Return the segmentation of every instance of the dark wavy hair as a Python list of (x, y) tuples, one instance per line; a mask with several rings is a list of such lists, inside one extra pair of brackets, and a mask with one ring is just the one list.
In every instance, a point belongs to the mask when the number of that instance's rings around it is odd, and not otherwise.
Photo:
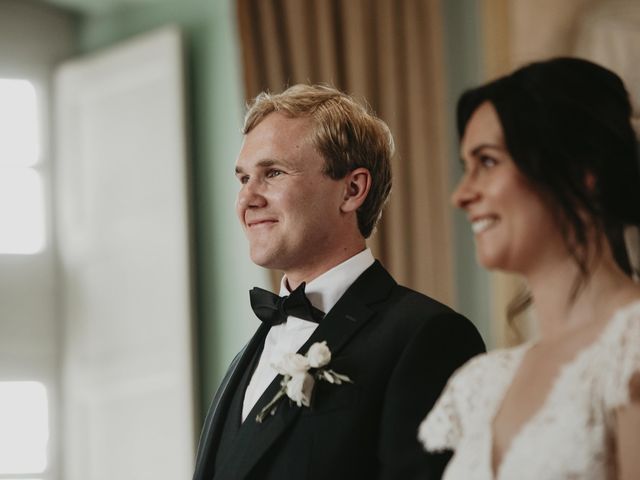
[[(619, 77), (610, 70), (586, 60), (575, 58), (556, 58), (530, 64), (487, 84), (465, 92), (457, 103), (457, 129), (461, 139), (472, 115), (481, 104), (488, 101), (495, 107), (503, 130), (507, 149), (521, 173), (553, 205), (568, 250), (579, 268), (579, 275), (574, 284), (573, 299), (589, 276), (589, 260), (594, 248), (601, 252), (601, 243), (593, 245), (588, 238), (591, 226), (606, 236), (618, 265), (628, 274), (632, 273), (625, 247), (623, 232), (625, 225), (640, 225), (640, 168), (638, 143), (631, 124), (632, 109), (628, 93)], [(531, 303), (530, 295), (520, 296), (510, 307), (509, 317), (513, 317)]]

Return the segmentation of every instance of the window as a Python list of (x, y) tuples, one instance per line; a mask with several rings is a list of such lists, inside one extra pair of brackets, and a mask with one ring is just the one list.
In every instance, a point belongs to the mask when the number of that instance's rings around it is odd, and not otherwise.
[(40, 474), (44, 472), (47, 466), (47, 445), (49, 437), (48, 418), (48, 401), (45, 387), (40, 382), (22, 381), (20, 382), (0, 382), (0, 479), (7, 479), (19, 478), (23, 480), (31, 479), (28, 475)]
[(43, 186), (37, 166), (40, 159), (40, 148), (38, 130), (38, 117), (36, 93), (32, 84), (26, 80), (0, 79), (0, 254), (33, 254), (39, 252), (44, 246), (45, 239)]

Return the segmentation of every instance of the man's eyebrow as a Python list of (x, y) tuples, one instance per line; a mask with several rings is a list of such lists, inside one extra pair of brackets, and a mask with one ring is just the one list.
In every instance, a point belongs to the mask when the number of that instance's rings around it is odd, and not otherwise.
[[(281, 165), (286, 168), (291, 168), (290, 164), (285, 161), (279, 160), (269, 159), (265, 159), (257, 162), (255, 166), (259, 168), (266, 168), (271, 167), (277, 165)], [(236, 166), (235, 169), (235, 173), (238, 174), (245, 173), (242, 167)]]

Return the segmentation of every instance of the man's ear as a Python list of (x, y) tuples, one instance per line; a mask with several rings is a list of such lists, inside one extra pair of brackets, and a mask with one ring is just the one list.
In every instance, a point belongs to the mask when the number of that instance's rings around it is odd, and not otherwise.
[(367, 168), (359, 167), (348, 173), (344, 179), (345, 190), (343, 202), (340, 207), (342, 212), (346, 213), (356, 211), (364, 202), (370, 190), (372, 181), (371, 174)]

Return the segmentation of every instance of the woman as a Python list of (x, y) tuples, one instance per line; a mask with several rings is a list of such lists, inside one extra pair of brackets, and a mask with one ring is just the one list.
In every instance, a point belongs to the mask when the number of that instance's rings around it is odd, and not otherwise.
[(465, 174), (454, 193), (452, 202), (467, 213), (475, 237), (477, 258), (484, 267), (518, 273), (525, 277), (540, 338), (512, 349), (500, 350), (472, 359), (453, 376), (435, 407), (420, 427), (419, 437), (428, 451), (455, 450), (444, 479), (640, 479), (640, 286), (634, 283), (623, 240), (622, 229), (640, 226), (640, 179), (637, 144), (630, 122), (631, 109), (627, 92), (617, 75), (593, 63), (578, 59), (562, 58), (528, 65), (507, 76), (465, 93), (458, 102), (458, 123)]

